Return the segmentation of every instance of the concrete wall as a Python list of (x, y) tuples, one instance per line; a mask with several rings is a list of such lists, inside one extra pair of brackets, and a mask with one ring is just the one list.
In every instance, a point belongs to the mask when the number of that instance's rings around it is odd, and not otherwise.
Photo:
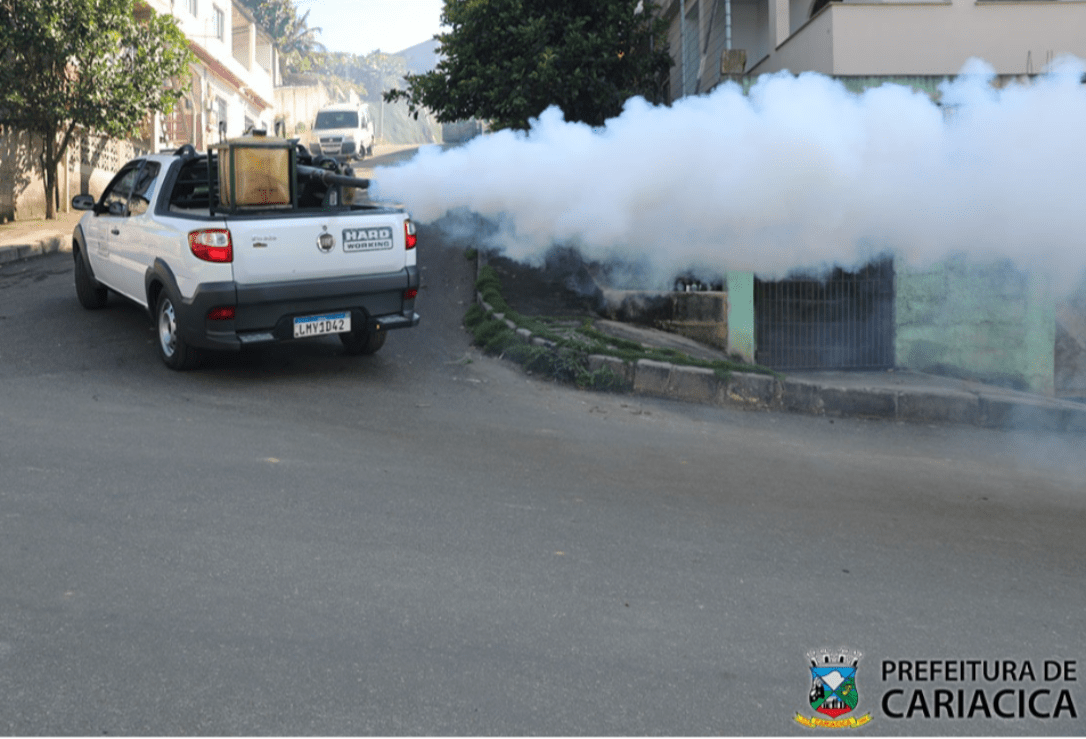
[[(30, 137), (26, 133), (0, 130), (0, 223), (14, 220), (18, 211), (29, 212), (37, 209), (44, 215), (44, 192), (40, 177), (34, 173), (34, 165), (36, 158), (36, 152), (32, 150)], [(39, 202), (29, 207), (24, 204), (27, 197), (34, 197), (29, 191), (32, 186), (36, 188), (36, 197)]]
[(297, 136), (309, 131), (319, 109), (330, 102), (330, 96), (324, 84), (318, 83), (313, 85), (297, 86), (283, 86), (275, 89), (275, 102), (279, 118), (286, 122), (286, 135), (290, 137)]
[[(145, 149), (133, 142), (113, 140), (103, 136), (76, 135), (73, 139), (66, 154), (66, 163), (57, 168), (60, 197), (58, 212), (70, 211), (70, 200), (74, 195), (84, 193), (99, 195), (120, 166), (133, 158), (148, 153)], [(44, 218), (46, 213), (44, 184), (37, 163), (38, 143), (24, 132), (0, 132), (0, 222), (8, 220), (30, 220)]]
[(993, 65), (998, 73), (1015, 75), (1041, 72), (1049, 59), (1069, 53), (1086, 59), (1086, 2), (1079, 0), (1027, 0), (1019, 2), (987, 2), (972, 0), (954, 0), (950, 2), (850, 2), (833, 2), (813, 20), (795, 29), (790, 37), (768, 58), (752, 70), (753, 75), (788, 69), (793, 72), (816, 71), (831, 75), (956, 75), (970, 57), (980, 57)]
[(728, 272), (726, 291), (711, 291), (673, 292), (603, 289), (604, 314), (613, 319), (629, 323), (639, 323), (678, 334), (723, 351), (741, 356), (746, 362), (753, 362), (755, 354), (754, 275), (750, 272)]
[(911, 270), (899, 265), (896, 280), (896, 359), (899, 366), (920, 371), (945, 374), (1053, 394), (1054, 384), (1055, 298), (1045, 279), (1018, 271), (1008, 263), (977, 265), (958, 259), (951, 259), (924, 270)]
[[(972, 56), (987, 60), (1001, 76), (1040, 73), (1051, 59), (1068, 53), (1086, 59), (1086, 0), (915, 0), (878, 2), (869, 0), (832, 2), (812, 18), (813, 0), (731, 0), (732, 49), (745, 49), (749, 74), (754, 76), (786, 70), (796, 73), (814, 71), (833, 76), (954, 76)], [(725, 0), (664, 0), (660, 12), (670, 22), (668, 38), (674, 63), (670, 79), (670, 100), (682, 96), (684, 69), (679, 5), (683, 5), (691, 22), (687, 32), (688, 60), (698, 69), (686, 70), (687, 80), (696, 79), (700, 83), (688, 87), (687, 94), (708, 91), (719, 79), (720, 52), (725, 48)]]
[(721, 292), (698, 292), (675, 292), (670, 294), (671, 310), (671, 318), (659, 322), (659, 328), (685, 336), (706, 345), (727, 351), (729, 340), (728, 294)]
[(1068, 295), (1061, 298), (1056, 308), (1055, 390), (1058, 396), (1086, 398), (1086, 279)]
[(828, 75), (833, 74), (834, 64), (834, 15), (824, 10), (806, 24), (796, 33), (789, 37), (774, 51), (770, 57), (756, 66), (751, 73), (756, 74), (787, 69), (796, 73), (804, 71), (813, 71)]

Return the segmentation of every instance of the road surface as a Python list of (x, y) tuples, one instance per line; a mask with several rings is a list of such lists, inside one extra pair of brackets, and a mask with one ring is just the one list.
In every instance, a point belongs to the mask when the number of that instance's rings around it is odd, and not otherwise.
[[(376, 357), (345, 357), (334, 338), (218, 358), (184, 375), (161, 366), (142, 310), (115, 298), (103, 312), (84, 312), (75, 300), (69, 254), (0, 266), (0, 731), (15, 734), (809, 734), (794, 717), (813, 716), (808, 652), (823, 647), (859, 650), (857, 717), (872, 716), (861, 732), (877, 734), (1082, 734), (1086, 676), (1086, 506), (1082, 439), (741, 411), (579, 391), (537, 379), (473, 349), (458, 322), (471, 298), (472, 265), (428, 228), (421, 229), (421, 326), (394, 334)], [(935, 681), (884, 677), (884, 666), (925, 660), (1012, 662), (1014, 679)], [(899, 718), (921, 693), (933, 712), (938, 689), (963, 690), (966, 709), (977, 691), (1020, 718), (922, 718)], [(1052, 660), (1077, 666), (1076, 679), (1020, 680), (1024, 661), (1038, 671)], [(1074, 704), (1052, 717), (1062, 690)]]

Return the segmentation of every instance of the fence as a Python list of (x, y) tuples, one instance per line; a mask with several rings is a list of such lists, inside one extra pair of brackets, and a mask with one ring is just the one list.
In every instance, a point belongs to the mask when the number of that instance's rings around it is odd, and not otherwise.
[(755, 308), (756, 360), (763, 365), (780, 370), (818, 369), (886, 369), (894, 366), (894, 272), (892, 260), (883, 260), (868, 265), (854, 274), (837, 269), (828, 278), (796, 277), (774, 282), (755, 280), (754, 304)]

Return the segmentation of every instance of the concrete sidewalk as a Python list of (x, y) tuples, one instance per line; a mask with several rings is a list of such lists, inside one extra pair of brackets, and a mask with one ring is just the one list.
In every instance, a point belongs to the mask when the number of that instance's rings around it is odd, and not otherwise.
[(84, 213), (80, 211), (59, 212), (55, 220), (40, 219), (21, 221), (13, 221), (0, 225), (0, 264), (58, 251), (70, 251), (73, 230)]

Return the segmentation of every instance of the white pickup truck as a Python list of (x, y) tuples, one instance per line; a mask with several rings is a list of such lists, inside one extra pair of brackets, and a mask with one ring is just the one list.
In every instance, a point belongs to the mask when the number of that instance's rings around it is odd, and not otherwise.
[[(380, 349), (389, 330), (416, 326), (420, 320), (414, 309), (419, 283), (414, 225), (402, 208), (366, 201), (354, 203), (354, 187), (364, 187), (369, 181), (353, 179), (332, 160), (311, 157), (297, 142), (270, 139), (232, 148), (224, 145), (200, 154), (187, 145), (170, 154), (148, 155), (129, 162), (115, 176), (97, 201), (89, 195), (75, 196), (72, 207), (87, 211), (73, 233), (74, 280), (78, 300), (87, 310), (103, 307), (111, 290), (147, 308), (156, 327), (161, 358), (169, 368), (181, 370), (193, 367), (204, 349), (237, 351), (251, 345), (337, 333), (348, 354), (370, 354)], [(242, 172), (247, 156), (255, 165), (247, 175)]]

